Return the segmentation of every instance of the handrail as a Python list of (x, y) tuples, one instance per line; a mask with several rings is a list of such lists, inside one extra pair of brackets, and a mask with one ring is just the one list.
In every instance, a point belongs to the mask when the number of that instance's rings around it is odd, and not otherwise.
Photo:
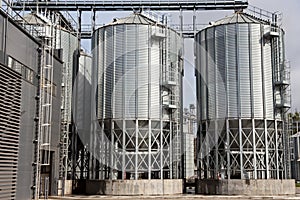
[(145, 0), (121, 0), (109, 1), (101, 0), (103, 1), (85, 0), (76, 0), (54, 1), (40, 1), (30, 0), (23, 3), (19, 2), (15, 2), (12, 9), (18, 10), (22, 10), (35, 9), (38, 7), (39, 9), (58, 10), (62, 11), (63, 10), (74, 11), (79, 10), (86, 11), (95, 10), (107, 11), (116, 10), (131, 11), (134, 9), (144, 9), (151, 8), (151, 10), (180, 10), (178, 9), (187, 10), (203, 10), (230, 9), (228, 10), (237, 9), (242, 9), (247, 8), (248, 4), (248, 0), (193, 0), (195, 1), (187, 0), (151, 0), (153, 1)]

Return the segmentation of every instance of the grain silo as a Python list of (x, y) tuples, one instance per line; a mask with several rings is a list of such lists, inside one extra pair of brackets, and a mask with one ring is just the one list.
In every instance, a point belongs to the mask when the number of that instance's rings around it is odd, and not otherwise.
[(87, 145), (89, 144), (91, 135), (91, 97), (92, 87), (91, 79), (92, 61), (92, 57), (88, 54), (82, 50), (80, 53), (78, 71), (74, 81), (72, 95), (72, 118), (74, 125), (76, 128), (76, 134), (77, 138), (76, 145), (76, 151), (73, 151), (74, 157), (76, 156), (76, 165), (74, 168), (74, 174), (76, 179), (89, 179), (88, 175), (89, 165)]
[[(207, 185), (207, 179), (222, 180), (227, 181), (228, 185), (234, 181), (247, 180), (259, 181), (251, 185), (247, 190), (239, 188), (235, 189), (228, 187), (226, 191), (216, 190), (210, 193), (248, 194), (253, 193), (260, 194), (259, 185), (260, 181), (272, 179), (285, 179), (289, 177), (289, 170), (287, 154), (287, 147), (285, 115), (290, 106), (289, 89), (289, 73), (285, 63), (284, 42), (283, 37), (285, 32), (278, 26), (276, 14), (269, 21), (241, 12), (237, 12), (232, 15), (218, 21), (196, 34), (196, 63), (197, 97), (199, 106), (198, 113), (199, 130), (198, 135), (199, 140), (198, 153), (198, 167), (201, 184)], [(268, 187), (275, 187), (277, 183), (265, 182)], [(244, 182), (234, 183), (243, 187)], [(200, 192), (210, 192), (203, 190), (200, 186)], [(282, 190), (273, 189), (280, 194)], [(225, 187), (224, 183), (219, 189)]]
[[(93, 37), (93, 65), (98, 67), (97, 114), (100, 127), (100, 135), (96, 147), (100, 150), (95, 177), (104, 180), (128, 180), (122, 183), (130, 184), (118, 191), (111, 191), (115, 194), (133, 194), (130, 186), (135, 180), (141, 189), (144, 181), (152, 181), (152, 185), (148, 191), (139, 190), (138, 193), (160, 194), (181, 192), (181, 180), (175, 180), (180, 178), (180, 156), (181, 152), (180, 141), (181, 137), (180, 130), (180, 124), (182, 77), (183, 68), (182, 63), (182, 39), (179, 34), (164, 25), (154, 21), (137, 12), (128, 17), (120, 19), (115, 19), (112, 23), (95, 30)], [(174, 186), (169, 188), (177, 187), (177, 190), (163, 189), (162, 183), (164, 179), (173, 179)], [(165, 180), (164, 185), (169, 182)]]

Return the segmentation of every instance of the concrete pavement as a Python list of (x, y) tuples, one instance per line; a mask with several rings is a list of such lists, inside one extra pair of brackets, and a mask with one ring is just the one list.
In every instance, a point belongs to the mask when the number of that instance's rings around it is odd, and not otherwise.
[(58, 200), (56, 199), (65, 200), (118, 200), (171, 200), (294, 200), (298, 199), (300, 200), (300, 196), (249, 196), (239, 195), (235, 196), (213, 195), (210, 196), (206, 195), (183, 195), (161, 196), (118, 196), (96, 195), (92, 195), (88, 196), (82, 195), (70, 195), (72, 196), (58, 197), (49, 197), (49, 200)]

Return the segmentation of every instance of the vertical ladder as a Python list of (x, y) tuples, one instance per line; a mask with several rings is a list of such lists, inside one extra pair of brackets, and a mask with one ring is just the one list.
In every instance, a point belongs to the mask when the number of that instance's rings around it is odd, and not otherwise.
[(40, 82), (40, 88), (39, 111), (39, 125), (38, 146), (37, 163), (36, 182), (35, 199), (38, 199), (41, 191), (41, 167), (50, 165), (51, 136), (52, 124), (52, 112), (53, 90), (53, 63), (54, 43), (55, 39), (54, 34), (54, 25), (51, 21), (46, 25), (44, 26), (41, 32), (41, 39), (42, 47), (41, 51)]
[[(69, 137), (71, 120), (71, 104), (72, 84), (71, 86), (72, 80), (72, 72), (71, 59), (69, 55), (68, 57), (68, 61), (64, 63), (63, 69), (62, 80), (62, 100), (61, 115), (62, 119), (61, 121), (61, 125), (60, 156), (60, 170), (59, 174), (63, 181), (67, 179), (67, 175), (69, 167), (70, 161), (68, 154), (69, 153), (70, 139)], [(69, 49), (65, 49), (67, 52), (71, 48), (69, 42)], [(61, 195), (64, 195), (63, 191)]]
[(67, 122), (63, 122), (61, 125), (61, 131), (60, 148), (60, 169), (59, 176), (64, 180), (68, 179), (67, 178), (68, 166), (68, 161), (69, 137), (69, 123)]
[[(286, 115), (290, 107), (290, 96), (289, 98), (290, 91), (289, 68), (288, 64), (285, 59), (283, 53), (284, 50), (282, 44), (282, 35), (280, 23), (281, 19), (279, 14), (274, 13), (272, 16), (272, 20), (270, 23), (270, 31), (269, 35), (270, 35), (274, 53), (273, 54), (273, 64), (275, 68), (275, 86), (280, 92), (280, 104), (275, 103), (276, 107), (280, 112), (283, 123), (283, 131), (284, 157), (285, 178), (290, 178), (291, 176), (290, 156), (289, 133), (289, 120)], [(275, 100), (276, 102), (276, 97)]]

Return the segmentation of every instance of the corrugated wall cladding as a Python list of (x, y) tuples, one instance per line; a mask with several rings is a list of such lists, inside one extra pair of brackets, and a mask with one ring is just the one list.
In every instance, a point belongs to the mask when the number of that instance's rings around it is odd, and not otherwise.
[(214, 119), (227, 117), (232, 118), (242, 117), (243, 118), (274, 118), (273, 75), (271, 56), (271, 44), (263, 41), (264, 31), (268, 29), (268, 25), (249, 23), (238, 23), (236, 24), (227, 24), (209, 27), (198, 33), (196, 39), (196, 60), (197, 70), (200, 74), (201, 78), (198, 94), (198, 98), (200, 98), (201, 114), (203, 120), (208, 119)]
[(62, 89), (62, 106), (63, 110), (62, 115), (62, 121), (65, 122), (71, 122), (71, 112), (72, 90), (72, 79), (74, 60), (74, 54), (76, 50), (78, 47), (78, 38), (69, 32), (67, 31), (58, 29), (56, 35), (57, 33), (57, 44), (56, 48), (60, 48), (63, 49), (63, 53), (62, 60), (64, 62), (62, 72), (63, 77), (62, 80), (63, 85)]
[(251, 30), (250, 35), (251, 33), (251, 44), (250, 46), (252, 51), (251, 52), (251, 56), (252, 72), (253, 76), (252, 77), (252, 82), (258, 84), (253, 84), (253, 110), (254, 118), (257, 118), (263, 115), (263, 99), (262, 97), (263, 89), (260, 83), (262, 83), (262, 63), (261, 59), (262, 51), (261, 46), (259, 42), (261, 39), (260, 29), (261, 29), (260, 25), (254, 24), (250, 26)]
[(226, 110), (227, 112), (226, 105), (226, 93), (224, 93), (225, 89), (225, 85), (223, 83), (226, 79), (226, 69), (225, 71), (226, 60), (224, 56), (222, 55), (225, 49), (225, 43), (224, 39), (225, 35), (225, 27), (217, 27), (215, 34), (216, 39), (215, 44), (216, 42), (216, 46), (221, 47), (217, 49), (215, 53), (216, 55), (215, 59), (216, 61), (216, 104), (219, 105), (216, 109), (216, 115), (218, 116), (222, 116), (222, 117), (226, 116)]
[(249, 38), (249, 26), (246, 24), (242, 24), (237, 28), (239, 28), (239, 32), (237, 40), (237, 42), (240, 48), (238, 50), (240, 55), (238, 58), (238, 62), (240, 73), (239, 71), (240, 77), (239, 76), (240, 82), (239, 88), (240, 94), (241, 116), (242, 117), (247, 117), (251, 116), (251, 75), (249, 61), (250, 63), (249, 52), (249, 40), (245, 40), (245, 38)]
[[(149, 119), (147, 118), (159, 119), (161, 112), (160, 86), (162, 75), (161, 62), (162, 51), (160, 48), (160, 40), (156, 39), (152, 39), (152, 32), (155, 27), (151, 25), (139, 24), (120, 24), (112, 26), (106, 26), (97, 30), (94, 35), (94, 43), (95, 47), (93, 51), (95, 66), (98, 66), (98, 118), (114, 118), (118, 119), (125, 118), (138, 118)], [(181, 47), (174, 41), (179, 40), (179, 36), (171, 30), (167, 29), (171, 41), (168, 46), (170, 50), (168, 58), (169, 63), (178, 64), (178, 49)]]
[(74, 88), (73, 95), (75, 94), (77, 99), (76, 102), (73, 102), (74, 106), (73, 109), (74, 109), (73, 113), (76, 124), (78, 131), (81, 136), (85, 135), (89, 135), (91, 127), (91, 101), (92, 103), (91, 97), (92, 93), (91, 88), (91, 83), (92, 85), (91, 79), (92, 73), (91, 75), (92, 65), (92, 58), (89, 56), (83, 53), (82, 52), (79, 58), (79, 66), (78, 73), (76, 79), (74, 83)]
[(17, 174), (18, 158), (19, 144), (20, 124), (21, 108), (21, 78), (19, 74), (10, 69), (0, 65), (0, 93), (1, 97), (0, 102), (0, 113), (1, 117), (0, 124), (0, 199), (15, 199), (16, 194)]

